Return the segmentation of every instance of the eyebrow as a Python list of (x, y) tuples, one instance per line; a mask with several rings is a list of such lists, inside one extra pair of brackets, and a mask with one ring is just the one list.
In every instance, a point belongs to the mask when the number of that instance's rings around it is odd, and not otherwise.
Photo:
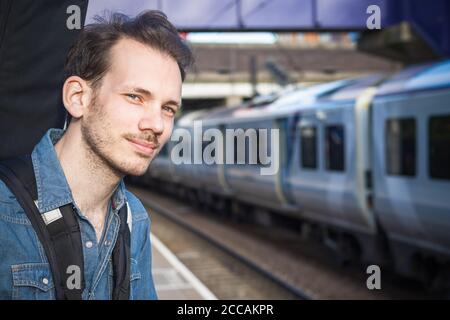
[[(147, 97), (145, 98), (149, 98), (153, 95), (152, 94), (149, 90), (143, 88), (137, 87), (126, 87), (125, 90), (129, 90), (133, 92), (141, 94), (145, 96)], [(179, 102), (175, 100), (170, 100), (164, 103), (165, 104), (172, 105), (177, 107), (178, 109), (182, 107), (181, 102)]]

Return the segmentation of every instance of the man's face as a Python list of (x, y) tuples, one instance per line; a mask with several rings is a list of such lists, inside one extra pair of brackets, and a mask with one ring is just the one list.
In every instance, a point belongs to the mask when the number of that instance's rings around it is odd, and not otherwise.
[(174, 116), (181, 102), (181, 88), (182, 82), (179, 68), (175, 60), (169, 56), (133, 40), (127, 39), (122, 39), (110, 49), (110, 68), (103, 78), (87, 113), (83, 115), (81, 126), (82, 137), (89, 149), (111, 168), (120, 174), (127, 175), (140, 175), (144, 173), (153, 159), (171, 135), (173, 126)]

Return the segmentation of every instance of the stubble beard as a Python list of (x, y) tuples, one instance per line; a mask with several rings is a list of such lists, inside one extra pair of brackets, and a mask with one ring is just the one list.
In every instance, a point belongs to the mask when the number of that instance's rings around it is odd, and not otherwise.
[(112, 124), (108, 121), (103, 106), (96, 103), (97, 100), (95, 96), (89, 108), (93, 111), (90, 115), (84, 119), (81, 125), (81, 134), (85, 147), (87, 159), (87, 165), (95, 172), (99, 171), (115, 178), (122, 178), (126, 175), (142, 175), (148, 168), (150, 161), (145, 165), (140, 165), (121, 160), (114, 156), (113, 152), (119, 153), (123, 150), (111, 150), (111, 146), (121, 145), (120, 141), (115, 141), (114, 135), (108, 134), (113, 132)]

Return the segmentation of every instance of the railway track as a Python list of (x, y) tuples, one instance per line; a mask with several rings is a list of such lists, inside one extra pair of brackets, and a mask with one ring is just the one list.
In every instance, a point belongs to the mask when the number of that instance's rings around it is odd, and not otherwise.
[[(258, 285), (263, 282), (265, 288), (257, 291), (279, 292), (278, 295), (259, 295), (263, 299), (420, 299), (426, 299), (430, 297), (415, 284), (396, 279), (391, 279), (390, 275), (384, 277), (382, 290), (367, 290), (366, 281), (367, 275), (355, 268), (343, 268), (330, 262), (330, 257), (323, 247), (307, 242), (297, 234), (287, 230), (260, 227), (251, 225), (237, 224), (210, 214), (202, 214), (193, 206), (163, 195), (137, 188), (130, 188), (141, 200), (151, 213), (152, 221), (152, 232), (164, 239), (159, 233), (163, 224), (165, 231), (176, 228), (176, 232), (167, 238), (169, 249), (170, 243), (181, 237), (181, 232), (188, 232), (221, 252), (223, 256), (221, 259), (230, 259), (245, 266), (248, 270), (239, 272), (245, 275), (249, 270), (260, 275)], [(184, 259), (188, 250), (185, 246), (180, 253), (182, 261), (189, 264), (189, 259)], [(213, 281), (209, 284), (207, 279), (201, 279), (214, 292), (214, 286), (221, 286)], [(222, 299), (231, 299), (236, 298), (232, 293), (217, 296)], [(184, 246), (196, 240), (182, 240)], [(240, 297), (246, 299), (251, 299), (256, 297), (250, 295)], [(272, 287), (269, 283), (280, 288), (278, 291)], [(235, 266), (231, 269), (241, 268)], [(226, 264), (232, 263), (228, 260)], [(235, 282), (240, 283), (240, 279)]]
[(153, 202), (146, 202), (145, 205), (151, 208), (153, 212), (156, 212), (161, 215), (187, 230), (211, 244), (220, 250), (248, 267), (252, 270), (260, 274), (293, 295), (293, 297), (303, 300), (307, 300), (311, 299), (311, 296), (299, 288), (296, 287), (281, 278), (276, 274), (263, 268), (247, 257), (216, 238), (196, 227), (192, 224), (176, 215), (171, 213), (170, 210)]

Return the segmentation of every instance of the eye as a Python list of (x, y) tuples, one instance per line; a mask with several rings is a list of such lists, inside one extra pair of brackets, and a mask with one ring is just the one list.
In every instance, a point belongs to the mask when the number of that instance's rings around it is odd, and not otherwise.
[(134, 102), (141, 102), (142, 100), (140, 96), (139, 95), (131, 94), (126, 94), (126, 95), (128, 99), (133, 101)]
[(175, 115), (176, 113), (176, 109), (175, 109), (172, 107), (168, 106), (164, 106), (163, 109), (164, 110), (170, 113), (171, 115)]

